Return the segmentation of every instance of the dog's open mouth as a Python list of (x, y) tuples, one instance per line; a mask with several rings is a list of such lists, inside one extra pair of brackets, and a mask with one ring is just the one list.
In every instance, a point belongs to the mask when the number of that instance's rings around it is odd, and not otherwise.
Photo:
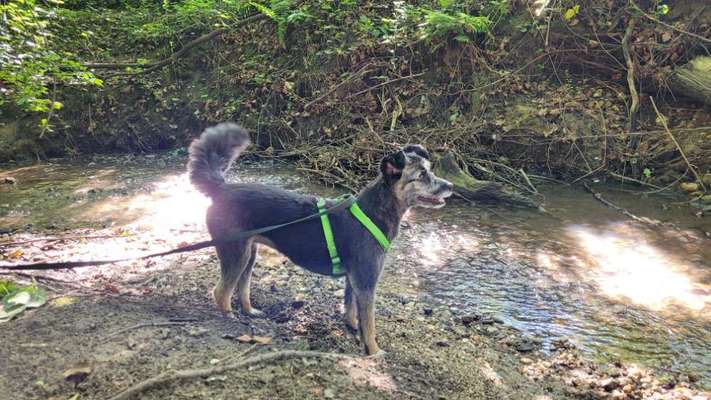
[(420, 203), (432, 206), (441, 206), (445, 204), (445, 203), (444, 199), (438, 197), (424, 196), (418, 196), (417, 198)]

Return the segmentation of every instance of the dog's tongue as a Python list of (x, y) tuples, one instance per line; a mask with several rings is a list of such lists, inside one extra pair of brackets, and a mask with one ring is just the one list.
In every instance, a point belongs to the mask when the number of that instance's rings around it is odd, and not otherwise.
[(444, 201), (440, 199), (435, 197), (429, 197), (421, 196), (418, 198), (422, 201), (435, 205), (441, 204)]

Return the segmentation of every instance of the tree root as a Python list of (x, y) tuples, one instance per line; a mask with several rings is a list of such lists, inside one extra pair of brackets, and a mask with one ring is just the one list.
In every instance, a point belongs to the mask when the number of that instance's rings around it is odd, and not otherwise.
[(301, 351), (287, 350), (257, 355), (240, 361), (217, 367), (212, 368), (181, 370), (173, 372), (166, 372), (138, 383), (113, 396), (108, 400), (126, 400), (135, 397), (141, 393), (159, 386), (174, 380), (185, 380), (205, 377), (233, 370), (244, 368), (255, 364), (283, 360), (292, 358), (313, 357), (335, 359), (349, 358), (349, 356), (338, 354), (313, 351)]

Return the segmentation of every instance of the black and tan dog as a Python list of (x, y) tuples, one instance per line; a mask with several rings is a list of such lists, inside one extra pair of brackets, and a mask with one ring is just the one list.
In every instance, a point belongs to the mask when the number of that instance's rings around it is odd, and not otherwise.
[[(226, 184), (223, 174), (249, 143), (249, 134), (237, 124), (224, 123), (207, 129), (190, 147), (189, 171), (191, 182), (202, 192), (212, 198), (212, 204), (207, 213), (207, 225), (213, 240), (219, 241), (236, 230), (249, 230), (295, 220), (315, 213), (317, 198), (260, 184)], [(430, 170), (429, 153), (420, 145), (409, 145), (381, 160), (379, 177), (364, 188), (357, 197), (358, 205), (391, 241), (397, 236), (401, 219), (410, 207), (438, 208), (445, 205), (444, 199), (452, 194), (452, 184), (435, 176)], [(243, 312), (253, 316), (262, 314), (250, 303), (250, 280), (255, 260), (257, 243), (266, 245), (282, 253), (296, 264), (319, 274), (332, 275), (332, 266), (320, 220), (315, 219), (289, 226), (226, 245), (217, 245), (217, 251), (221, 264), (221, 278), (213, 291), (213, 297), (218, 307), (225, 313), (231, 313), (231, 297), (236, 288)], [(375, 340), (374, 309), (375, 289), (383, 267), (385, 251), (371, 233), (344, 208), (330, 214), (329, 218), (346, 281), (345, 298), (345, 321), (348, 326), (359, 331), (367, 353), (371, 355), (381, 352)]]

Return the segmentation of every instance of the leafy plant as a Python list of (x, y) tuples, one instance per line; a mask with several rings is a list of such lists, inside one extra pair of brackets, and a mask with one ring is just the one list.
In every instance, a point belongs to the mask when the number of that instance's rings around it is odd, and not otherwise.
[(451, 12), (434, 10), (422, 9), (424, 16), (424, 21), (421, 25), (423, 37), (429, 39), (436, 37), (445, 37), (453, 35), (455, 40), (462, 42), (467, 42), (471, 41), (470, 34), (488, 32), (492, 21), (486, 16), (472, 16), (463, 12)]
[(47, 299), (46, 292), (40, 288), (35, 286), (29, 286), (19, 289), (13, 282), (7, 281), (0, 281), (0, 293), (1, 297), (0, 306), (0, 323), (6, 322), (19, 315), (26, 309), (31, 308), (37, 308), (46, 303)]

